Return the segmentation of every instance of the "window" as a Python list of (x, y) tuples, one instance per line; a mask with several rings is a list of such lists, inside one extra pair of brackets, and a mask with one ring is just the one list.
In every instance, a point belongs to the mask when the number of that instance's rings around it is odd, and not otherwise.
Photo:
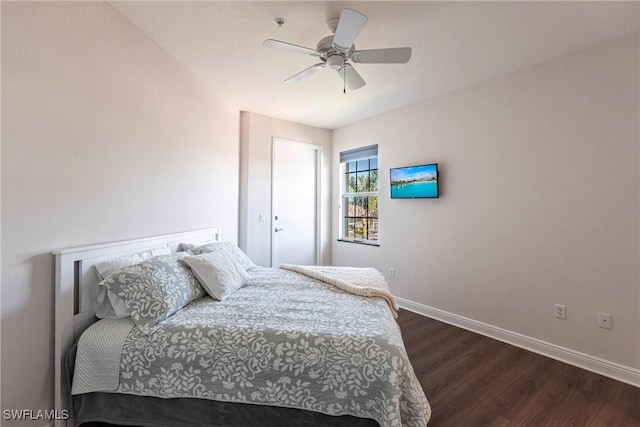
[(342, 215), (340, 240), (374, 244), (378, 244), (378, 160), (377, 145), (340, 152), (341, 186), (342, 190), (341, 203), (341, 211)]

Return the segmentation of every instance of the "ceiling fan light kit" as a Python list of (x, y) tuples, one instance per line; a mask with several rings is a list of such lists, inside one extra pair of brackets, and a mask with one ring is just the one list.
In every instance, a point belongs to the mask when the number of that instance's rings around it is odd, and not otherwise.
[(336, 71), (343, 80), (344, 88), (352, 91), (363, 87), (366, 83), (349, 61), (356, 63), (367, 63), (372, 64), (379, 63), (407, 63), (411, 57), (411, 47), (364, 50), (356, 50), (354, 43), (367, 21), (367, 17), (359, 12), (349, 9), (343, 9), (340, 18), (332, 18), (327, 21), (328, 28), (335, 34), (322, 38), (317, 44), (316, 49), (309, 48), (273, 39), (268, 39), (263, 42), (263, 46), (300, 53), (319, 58), (322, 62), (315, 64), (285, 80), (286, 83), (296, 83), (301, 81), (318, 71), (327, 67)]
[(329, 67), (335, 70), (339, 70), (343, 68), (345, 64), (345, 57), (341, 55), (337, 54), (333, 54), (328, 57), (326, 62)]

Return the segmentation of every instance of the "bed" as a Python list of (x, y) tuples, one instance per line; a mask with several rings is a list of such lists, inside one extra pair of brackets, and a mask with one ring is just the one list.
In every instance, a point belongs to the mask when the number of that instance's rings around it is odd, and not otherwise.
[(70, 409), (72, 420), (59, 420), (57, 426), (72, 426), (91, 421), (150, 426), (210, 425), (215, 426), (321, 425), (326, 426), (425, 426), (430, 416), (430, 408), (407, 357), (392, 306), (383, 298), (361, 296), (347, 291), (338, 274), (333, 282), (318, 276), (335, 270), (293, 271), (297, 268), (277, 269), (247, 266), (245, 284), (219, 302), (194, 286), (190, 302), (152, 322), (133, 310), (130, 317), (95, 320), (97, 279), (94, 266), (108, 259), (165, 246), (172, 255), (152, 258), (158, 263), (182, 257), (178, 251), (185, 242), (193, 248), (206, 241), (219, 240), (218, 228), (124, 242), (56, 251), (56, 409)]

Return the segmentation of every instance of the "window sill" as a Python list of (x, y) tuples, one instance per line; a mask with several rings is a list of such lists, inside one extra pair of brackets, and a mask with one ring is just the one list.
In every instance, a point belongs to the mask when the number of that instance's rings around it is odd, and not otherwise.
[(358, 244), (362, 245), (369, 246), (379, 247), (381, 245), (378, 243), (373, 243), (365, 241), (357, 240), (337, 239), (337, 241), (342, 242)]

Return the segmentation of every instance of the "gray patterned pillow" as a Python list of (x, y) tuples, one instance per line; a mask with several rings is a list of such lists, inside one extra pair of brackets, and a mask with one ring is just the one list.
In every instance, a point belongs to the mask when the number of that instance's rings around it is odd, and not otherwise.
[(135, 265), (128, 266), (104, 279), (99, 285), (104, 287), (121, 298), (129, 311), (134, 322), (139, 326), (151, 326), (167, 318), (191, 302), (205, 295), (204, 291), (190, 269), (182, 259), (187, 253), (179, 253), (173, 255), (159, 256)]
[(221, 242), (213, 242), (189, 248), (187, 252), (193, 255), (199, 255), (204, 253), (208, 253), (220, 250), (225, 250), (247, 271), (257, 267), (239, 247), (233, 243), (226, 241)]

